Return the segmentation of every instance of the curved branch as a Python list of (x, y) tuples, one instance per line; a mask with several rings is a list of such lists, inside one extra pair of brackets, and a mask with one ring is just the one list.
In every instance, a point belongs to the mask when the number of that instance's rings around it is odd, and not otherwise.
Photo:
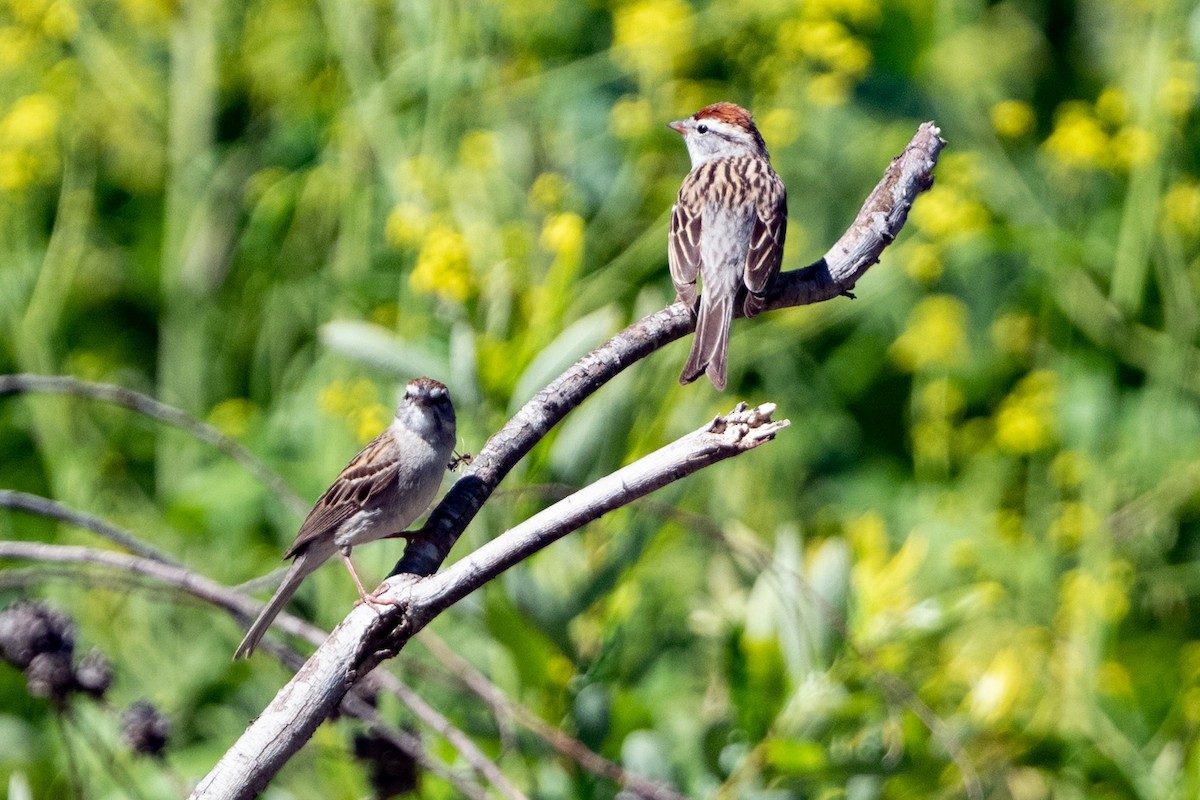
[[(441, 574), (434, 574), (463, 530), (506, 474), (566, 414), (625, 367), (694, 329), (694, 319), (679, 302), (633, 324), (579, 361), (528, 402), (488, 442), (432, 514), (424, 530), (410, 542), (380, 598), (391, 603), (382, 613), (366, 605), (355, 608), (195, 789), (192, 798), (241, 798), (254, 796), (310, 736), (354, 684), (381, 662), (395, 654), (438, 613), (528, 555), (607, 512), (707, 465), (752, 448), (773, 437), (783, 424), (769, 420), (773, 406), (747, 410), (743, 404), (732, 414), (566, 498), (479, 548)], [(944, 144), (932, 122), (922, 125), (904, 152), (894, 160), (849, 229), (819, 262), (779, 277), (768, 298), (768, 310), (822, 301), (847, 293), (897, 235), (916, 196), (932, 184), (932, 170)]]
[(484, 545), (441, 574), (424, 578), (405, 574), (390, 578), (376, 594), (383, 606), (382, 612), (364, 603), (354, 609), (197, 786), (192, 798), (250, 798), (256, 795), (338, 705), (348, 689), (383, 660), (394, 655), (436, 615), (522, 559), (615, 508), (713, 464), (748, 451), (768, 442), (789, 423), (770, 419), (775, 406), (768, 404), (751, 410), (741, 403), (733, 412), (611, 474), (542, 511)]
[(213, 426), (196, 419), (181, 409), (168, 405), (140, 392), (116, 385), (86, 381), (69, 376), (49, 376), (29, 374), (0, 374), (0, 395), (33, 392), (72, 395), (110, 403), (139, 413), (182, 430), (218, 450), (239, 464), (280, 498), (290, 510), (302, 517), (311, 506), (293, 490), (283, 478), (242, 445)]
[(47, 517), (91, 531), (133, 554), (164, 564), (179, 567), (179, 562), (146, 543), (133, 534), (110, 524), (99, 518), (70, 508), (52, 499), (19, 491), (0, 489), (0, 507), (12, 509)]
[[(694, 330), (694, 317), (678, 302), (632, 324), (581, 359), (522, 406), (507, 424), (492, 436), (434, 510), (421, 536), (412, 538), (391, 574), (431, 575), (440, 567), (459, 537), (504, 477), (569, 411), (626, 368), (656, 350)], [(945, 143), (936, 124), (924, 122), (904, 150), (892, 162), (863, 205), (853, 223), (820, 260), (804, 268), (779, 274), (764, 305), (768, 311), (825, 301), (848, 293), (898, 235), (917, 196), (933, 184), (933, 169)]]

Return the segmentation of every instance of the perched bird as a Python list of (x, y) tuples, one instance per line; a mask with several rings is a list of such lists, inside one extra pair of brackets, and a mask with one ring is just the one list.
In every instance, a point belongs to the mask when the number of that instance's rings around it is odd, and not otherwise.
[(427, 508), (435, 495), (451, 457), (456, 436), (456, 416), (447, 388), (429, 377), (411, 380), (390, 426), (360, 451), (321, 497), (306, 518), (285, 557), (294, 559), (280, 586), (250, 628), (233, 657), (249, 657), (271, 623), (306, 576), (339, 551), (363, 599), (368, 602), (372, 599), (362, 586), (349, 556), (353, 546), (399, 534)]
[[(691, 351), (679, 381), (688, 384), (705, 372), (718, 391), (725, 388), (729, 331), (739, 293), (744, 292), (744, 315), (751, 318), (762, 310), (767, 291), (780, 268), (786, 230), (786, 189), (771, 165), (767, 148), (749, 112), (733, 103), (721, 102), (707, 106), (688, 118), (667, 124), (683, 136), (693, 166), (682, 185), (671, 215), (668, 256), (671, 275), (680, 300), (698, 315)], [(703, 290), (696, 308), (698, 276)]]

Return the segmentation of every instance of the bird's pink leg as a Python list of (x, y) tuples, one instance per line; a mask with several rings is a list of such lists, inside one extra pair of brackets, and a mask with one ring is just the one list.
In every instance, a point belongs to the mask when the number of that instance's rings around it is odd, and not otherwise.
[(360, 596), (360, 602), (364, 603), (373, 607), (381, 605), (395, 605), (399, 602), (395, 600), (383, 600), (375, 593), (370, 593), (366, 592), (350, 558), (349, 553), (343, 552), (342, 557), (345, 564), (353, 579)]

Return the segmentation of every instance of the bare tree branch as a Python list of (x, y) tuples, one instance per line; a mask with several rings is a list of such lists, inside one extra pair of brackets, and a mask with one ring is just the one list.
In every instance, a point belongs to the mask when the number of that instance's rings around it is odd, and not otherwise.
[[(175, 564), (165, 564), (151, 557), (134, 556), (86, 547), (0, 540), (0, 559), (20, 559), (40, 562), (94, 566), (148, 578), (230, 612), (241, 621), (253, 616), (263, 605), (237, 591)], [(525, 796), (508, 781), (495, 763), (489, 759), (467, 735), (395, 677), (379, 675), (376, 682), (411, 708), (416, 717), (450, 742), (476, 771), (493, 782), (502, 795), (512, 800), (524, 800)], [(473, 784), (463, 783), (450, 768), (428, 754), (416, 736), (388, 727), (368, 704), (348, 694), (343, 703), (343, 711), (375, 724), (378, 733), (386, 737), (432, 772), (446, 779), (466, 797), (486, 797), (485, 793)], [(317, 645), (327, 636), (326, 630), (282, 613), (278, 621), (282, 628)], [(304, 663), (293, 651), (273, 643), (264, 643), (285, 663), (297, 669)], [(10, 577), (6, 569), (4, 578)]]
[(0, 395), (28, 392), (50, 393), (72, 395), (106, 402), (135, 411), (154, 419), (185, 431), (201, 441), (217, 449), (239, 464), (277, 495), (293, 513), (302, 516), (310, 510), (310, 504), (298, 495), (283, 478), (242, 445), (213, 426), (196, 419), (183, 410), (163, 403), (147, 395), (121, 386), (86, 381), (68, 376), (50, 376), (26, 374), (0, 375)]
[(133, 554), (167, 565), (180, 566), (178, 562), (129, 532), (112, 525), (97, 517), (77, 511), (49, 498), (17, 491), (0, 489), (0, 507), (23, 511), (58, 520), (93, 532)]
[(356, 607), (195, 789), (192, 798), (250, 798), (263, 788), (291, 755), (303, 745), (353, 684), (383, 660), (396, 654), (431, 618), (517, 562), (603, 514), (707, 466), (755, 448), (772, 438), (789, 423), (771, 420), (772, 405), (749, 409), (742, 403), (732, 413), (603, 478), (546, 509), (490, 541), (442, 573), (431, 577), (398, 575), (385, 582), (381, 600), (389, 605), (381, 612), (365, 604)]
[[(57, 574), (43, 568), (35, 570), (4, 569), (0, 574), (0, 588), (44, 583), (47, 579), (88, 580), (93, 584), (129, 587), (132, 578), (116, 579), (121, 574), (149, 579), (142, 588), (168, 587), (221, 608), (243, 623), (247, 618), (247, 604), (259, 607), (245, 597), (244, 587), (232, 588), (207, 579), (175, 562), (166, 561), (135, 537), (100, 520), (39, 496), (0, 490), (0, 504), (76, 524), (123, 546), (139, 550), (132, 556), (87, 547), (0, 541), (0, 558), (28, 560), (46, 564), (71, 564), (79, 566)], [(682, 800), (682, 796), (668, 789), (632, 775), (508, 697), (480, 673), (466, 674), (451, 661), (445, 645), (441, 645), (441, 662), (492, 707), (502, 707), (557, 751), (571, 758), (590, 772), (657, 800)], [(522, 796), (471, 739), (397, 678), (387, 673), (372, 673), (374, 682), (409, 706), (419, 720), (447, 738), (469, 764), (510, 798)], [(414, 753), (410, 748), (421, 745), (415, 736), (390, 729), (366, 703), (347, 707), (349, 696), (343, 703), (345, 713), (377, 724), (379, 735), (397, 734), (391, 741), (433, 772), (452, 782), (463, 796), (482, 796), (478, 787), (471, 789), (455, 783), (449, 766), (430, 767), (428, 753)], [(328, 631), (284, 612), (276, 623), (282, 629), (317, 646), (327, 637)], [(291, 669), (298, 670), (304, 661), (292, 648), (269, 639), (262, 645)], [(438, 648), (438, 639), (428, 646)]]
[[(252, 797), (306, 740), (354, 682), (397, 651), (436, 614), (518, 561), (601, 514), (699, 468), (705, 457), (697, 452), (656, 474), (641, 474), (636, 482), (625, 483), (646, 459), (623, 469), (538, 514), (486, 544), (439, 575), (434, 575), (461, 533), (505, 475), (569, 411), (630, 364), (691, 331), (695, 323), (689, 311), (677, 303), (632, 325), (586, 356), (531, 399), (489, 441), (431, 515), (423, 534), (413, 539), (386, 584), (396, 607), (379, 614), (366, 606), (355, 609), (198, 786), (192, 797)], [(849, 229), (819, 262), (779, 277), (768, 300), (768, 310), (827, 300), (848, 292), (898, 234), (917, 195), (932, 185), (932, 171), (944, 143), (932, 122), (922, 125), (904, 152), (894, 160)], [(769, 421), (769, 412), (752, 424), (741, 418), (734, 426), (751, 447), (766, 440), (747, 435)], [(717, 434), (713, 428), (684, 438)], [(682, 439), (650, 457), (681, 445)], [(714, 460), (736, 454), (736, 449)]]
[[(422, 536), (412, 538), (391, 574), (431, 575), (439, 568), (466, 527), (509, 471), (572, 409), (631, 364), (694, 330), (695, 319), (682, 304), (676, 303), (634, 323), (591, 352), (536, 394), (488, 441), (432, 513)], [(766, 310), (776, 310), (828, 300), (848, 293), (898, 234), (916, 197), (933, 184), (933, 169), (944, 143), (932, 121), (922, 124), (906, 148), (892, 162), (851, 225), (821, 260), (807, 267), (778, 275), (767, 300)]]

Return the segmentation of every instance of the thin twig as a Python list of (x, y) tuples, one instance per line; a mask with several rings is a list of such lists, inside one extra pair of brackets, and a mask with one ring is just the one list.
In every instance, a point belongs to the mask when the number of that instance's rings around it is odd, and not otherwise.
[[(21, 559), (48, 563), (77, 564), (84, 568), (95, 566), (135, 576), (149, 578), (228, 611), (239, 619), (247, 619), (262, 605), (246, 597), (240, 592), (215, 582), (185, 568), (142, 557), (84, 547), (0, 540), (0, 559)], [(434, 730), (445, 736), (477, 771), (489, 777), (499, 774), (504, 785), (512, 786), (468, 737), (428, 704), (421, 701), (412, 706), (415, 716)], [(486, 796), (482, 792), (475, 794), (460, 785), (450, 769), (430, 756), (413, 752), (408, 748), (416, 747), (424, 750), (416, 736), (398, 734), (397, 744), (426, 767), (450, 781), (466, 796)], [(328, 634), (318, 627), (283, 613), (278, 622), (283, 629), (318, 645)], [(263, 644), (293, 669), (298, 669), (304, 662), (294, 651), (269, 641)], [(384, 688), (398, 696), (406, 704), (416, 696), (411, 690), (395, 691), (404, 685), (395, 679), (382, 683)], [(365, 718), (360, 712), (370, 706), (351, 704), (345, 711), (383, 726), (383, 722), (373, 713)], [(518, 791), (515, 795), (498, 785), (498, 789), (513, 800), (524, 797)]]
[(527, 796), (508, 780), (495, 762), (482, 753), (472, 739), (428, 703), (419, 695), (395, 676), (385, 671), (380, 671), (371, 675), (374, 681), (397, 697), (424, 721), (451, 743), (466, 760), (504, 796), (510, 800), (528, 800)]
[(308, 512), (310, 505), (294, 491), (280, 475), (265, 464), (245, 447), (210, 424), (198, 420), (183, 410), (166, 404), (140, 392), (116, 385), (86, 381), (70, 376), (50, 376), (27, 374), (0, 375), (0, 395), (27, 392), (49, 393), (71, 395), (107, 402), (139, 413), (187, 432), (199, 440), (217, 449), (239, 464), (277, 495), (292, 512), (302, 516)]
[(573, 760), (586, 770), (603, 777), (647, 800), (686, 800), (685, 796), (665, 785), (630, 773), (618, 764), (593, 751), (582, 742), (546, 722), (532, 710), (512, 699), (432, 631), (425, 628), (416, 639), (424, 646), (469, 689), (494, 708), (501, 709), (548, 743), (555, 751)]
[(110, 541), (129, 552), (163, 564), (180, 566), (179, 562), (127, 531), (116, 527), (99, 518), (70, 508), (52, 499), (19, 491), (0, 489), (0, 507), (14, 509), (55, 519), (90, 531)]

